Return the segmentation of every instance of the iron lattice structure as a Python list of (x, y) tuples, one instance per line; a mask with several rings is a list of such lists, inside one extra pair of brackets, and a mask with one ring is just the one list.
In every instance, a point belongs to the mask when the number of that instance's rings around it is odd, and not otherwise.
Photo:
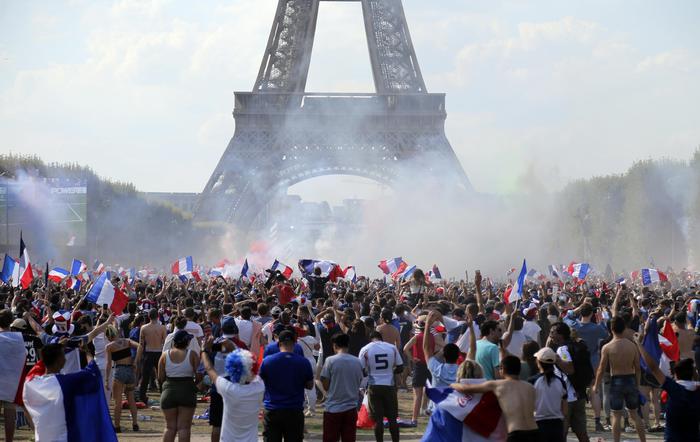
[[(253, 92), (235, 92), (234, 118), (236, 123), (234, 135), (200, 197), (196, 211), (197, 219), (228, 222), (249, 229), (272, 198), (298, 182), (318, 176), (344, 174), (362, 176), (391, 185), (408, 162), (424, 158), (441, 165), (439, 172), (447, 184), (469, 191), (472, 187), (445, 135), (445, 94), (428, 94), (416, 57), (407, 25), (401, 0), (279, 0), (275, 18)], [(376, 93), (357, 94), (305, 93), (320, 1), (361, 1)], [(426, 164), (425, 173), (431, 173), (430, 165)]]

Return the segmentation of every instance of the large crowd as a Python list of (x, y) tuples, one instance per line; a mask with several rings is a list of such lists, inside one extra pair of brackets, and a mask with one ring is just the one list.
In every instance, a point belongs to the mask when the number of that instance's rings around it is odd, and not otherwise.
[[(354, 281), (331, 278), (316, 267), (312, 273), (296, 279), (270, 269), (256, 279), (215, 277), (182, 281), (174, 276), (138, 279), (112, 274), (112, 285), (126, 291), (129, 301), (122, 313), (86, 301), (87, 286), (77, 291), (37, 277), (28, 289), (0, 286), (0, 348), (0, 360), (7, 364), (19, 355), (9, 351), (10, 334), (21, 336), (25, 350), (21, 372), (0, 374), (5, 440), (13, 440), (18, 409), (34, 430), (36, 441), (115, 440), (121, 432), (139, 431), (139, 407), (158, 406), (164, 417), (163, 441), (188, 441), (198, 399), (208, 398), (207, 415), (213, 441), (257, 441), (260, 421), (264, 441), (302, 441), (306, 435), (305, 418), (323, 412), (323, 441), (355, 441), (357, 428), (371, 422), (376, 440), (400, 440), (400, 428), (428, 424), (423, 440), (446, 440), (445, 407), (436, 394), (484, 398), (473, 414), (495, 404), (497, 428), (477, 431), (485, 440), (532, 441), (564, 441), (570, 432), (581, 442), (589, 441), (588, 431), (610, 432), (616, 442), (624, 432), (634, 431), (643, 442), (649, 432), (661, 432), (668, 441), (700, 441), (700, 390), (697, 383), (700, 357), (700, 292), (694, 273), (668, 271), (668, 280), (643, 286), (642, 280), (590, 274), (584, 281), (545, 277), (528, 280), (516, 300), (503, 294), (512, 289), (508, 282), (492, 282), (477, 271), (462, 281), (432, 280), (418, 269), (406, 280), (358, 278)], [(57, 379), (65, 395), (86, 393), (91, 381), (98, 380), (102, 406), (109, 409), (106, 426), (95, 423), (76, 439), (67, 401), (47, 393)], [(408, 389), (413, 395), (411, 415), (399, 420), (398, 391)], [(122, 420), (123, 406), (130, 412), (130, 428)], [(10, 377), (19, 379), (10, 395), (7, 391)], [(458, 423), (471, 431), (476, 427), (466, 419)]]

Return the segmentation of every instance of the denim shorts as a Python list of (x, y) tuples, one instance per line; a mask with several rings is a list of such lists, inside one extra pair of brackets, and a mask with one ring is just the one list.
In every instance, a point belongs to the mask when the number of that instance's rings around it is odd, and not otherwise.
[(624, 407), (630, 410), (636, 410), (640, 406), (639, 397), (639, 393), (637, 384), (636, 375), (620, 375), (616, 376), (612, 376), (610, 384), (610, 409), (614, 411), (622, 411)]
[(136, 383), (135, 375), (134, 371), (133, 366), (129, 365), (116, 365), (114, 371), (114, 380), (126, 385), (132, 385)]

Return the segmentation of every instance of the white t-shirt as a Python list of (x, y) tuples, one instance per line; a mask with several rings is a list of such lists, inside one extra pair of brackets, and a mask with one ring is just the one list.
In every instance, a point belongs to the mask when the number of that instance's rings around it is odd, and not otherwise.
[(534, 341), (539, 343), (539, 335), (542, 328), (534, 321), (530, 321), (528, 320), (523, 323), (522, 331), (529, 340)]
[(191, 334), (197, 339), (202, 338), (204, 335), (202, 327), (198, 324), (192, 321), (188, 320), (184, 330)]
[(522, 357), (522, 349), (524, 343), (528, 341), (525, 335), (522, 330), (518, 330), (512, 332), (511, 340), (509, 344), (506, 349), (507, 352), (520, 358)]
[(368, 385), (374, 385), (394, 386), (394, 375), (393, 371), (396, 366), (403, 365), (402, 359), (395, 345), (380, 341), (375, 341), (368, 344), (361, 349), (359, 353), (359, 358), (363, 368), (369, 375)]
[(249, 384), (244, 385), (231, 382), (220, 376), (216, 380), (216, 391), (222, 396), (224, 405), (220, 441), (225, 442), (258, 442), (258, 414), (262, 404), (265, 387), (263, 382), (258, 376)]
[(250, 320), (240, 319), (236, 318), (235, 321), (237, 326), (239, 330), (238, 337), (241, 341), (245, 343), (248, 348), (251, 348), (251, 344), (253, 329), (253, 325)]
[[(567, 386), (567, 396), (568, 394), (567, 402), (575, 402), (577, 399), (577, 395), (574, 388), (566, 375), (555, 365), (555, 374), (560, 377), (564, 380)], [(564, 362), (573, 362), (572, 358), (568, 350), (568, 346), (564, 345), (558, 348), (556, 352), (561, 358)]]

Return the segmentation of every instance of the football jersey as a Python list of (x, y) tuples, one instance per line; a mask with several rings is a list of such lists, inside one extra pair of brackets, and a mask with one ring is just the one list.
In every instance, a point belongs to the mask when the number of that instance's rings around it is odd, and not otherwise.
[(402, 359), (395, 345), (380, 341), (375, 341), (368, 344), (361, 349), (359, 354), (359, 358), (363, 368), (369, 376), (368, 385), (377, 385), (394, 386), (394, 368), (403, 364)]

